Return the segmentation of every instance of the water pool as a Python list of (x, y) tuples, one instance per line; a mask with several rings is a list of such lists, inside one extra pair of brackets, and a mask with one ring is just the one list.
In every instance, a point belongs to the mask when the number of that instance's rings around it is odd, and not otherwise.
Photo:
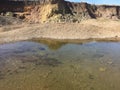
[(98, 42), (94, 41), (83, 43), (76, 42), (78, 43), (58, 42), (51, 41), (47, 40), (49, 41), (36, 42), (38, 41), (24, 41), (6, 44), (1, 44), (0, 47), (0, 90), (120, 90), (120, 42)]

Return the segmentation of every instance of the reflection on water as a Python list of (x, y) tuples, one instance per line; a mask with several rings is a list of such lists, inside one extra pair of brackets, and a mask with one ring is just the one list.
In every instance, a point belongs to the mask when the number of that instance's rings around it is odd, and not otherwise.
[(78, 41), (74, 41), (74, 43), (67, 41), (40, 40), (37, 40), (33, 41), (25, 41), (7, 44), (0, 45), (0, 90), (119, 90), (120, 88), (119, 84), (120, 82), (120, 54), (119, 56), (120, 50), (120, 43), (118, 42), (94, 42)]

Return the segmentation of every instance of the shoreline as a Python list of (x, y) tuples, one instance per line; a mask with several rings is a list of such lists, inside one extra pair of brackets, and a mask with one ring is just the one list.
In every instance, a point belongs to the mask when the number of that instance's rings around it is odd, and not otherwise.
[(44, 41), (49, 40), (55, 42), (53, 41), (58, 42), (62, 42), (75, 43), (82, 43), (95, 42), (93, 41), (98, 42), (120, 42), (120, 37), (117, 38), (115, 37), (101, 38), (90, 38), (86, 39), (88, 38), (84, 39), (65, 39), (51, 38), (45, 38), (41, 37), (43, 38), (40, 37), (36, 38), (27, 38), (21, 39), (23, 38), (15, 39), (17, 38), (11, 39), (0, 39), (0, 44), (6, 44), (18, 42), (27, 41), (36, 41), (34, 42), (39, 41), (41, 42), (41, 40)]
[(119, 41), (120, 39), (120, 21), (116, 21), (100, 19), (94, 20), (96, 19), (90, 19), (88, 20), (83, 21), (80, 23), (50, 23), (32, 24), (26, 24), (16, 25), (6, 26), (0, 27), (0, 43), (7, 43), (11, 42), (27, 40), (38, 39), (38, 38), (43, 39), (47, 39), (64, 40), (97, 40), (106, 40)]

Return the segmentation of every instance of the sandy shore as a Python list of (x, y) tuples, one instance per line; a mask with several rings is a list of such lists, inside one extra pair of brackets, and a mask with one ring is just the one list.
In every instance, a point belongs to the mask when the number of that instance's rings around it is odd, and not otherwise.
[(87, 20), (80, 22), (82, 23), (53, 23), (35, 24), (26, 24), (16, 25), (4, 26), (0, 27), (0, 43), (5, 43), (14, 41), (27, 40), (37, 38), (42, 38), (59, 39), (80, 39), (78, 40), (87, 39), (116, 39), (120, 40), (120, 21), (116, 21), (101, 19), (89, 19), (91, 20)]

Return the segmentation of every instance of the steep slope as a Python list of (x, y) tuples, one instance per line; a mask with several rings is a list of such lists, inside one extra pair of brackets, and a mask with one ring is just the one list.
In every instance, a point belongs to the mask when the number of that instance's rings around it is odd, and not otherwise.
[(11, 11), (12, 12), (22, 12), (25, 17), (25, 20), (29, 22), (80, 22), (82, 20), (92, 18), (104, 18), (118, 20), (120, 19), (120, 6), (106, 5), (94, 5), (86, 3), (83, 2), (79, 3), (70, 2), (62, 0), (41, 0), (41, 2), (35, 2), (38, 4), (34, 5), (32, 4), (27, 6), (23, 4), (25, 3), (23, 2), (14, 2), (14, 4), (13, 5), (9, 4), (4, 5), (0, 4), (0, 11), (5, 12)]
[(116, 6), (100, 5), (93, 5), (86, 3), (76, 3), (65, 1), (61, 0), (63, 1), (58, 1), (58, 2), (42, 4), (37, 6), (31, 10), (31, 15), (27, 17), (28, 20), (32, 22), (80, 22), (82, 20), (92, 18), (104, 18), (117, 20), (120, 19), (120, 6)]

